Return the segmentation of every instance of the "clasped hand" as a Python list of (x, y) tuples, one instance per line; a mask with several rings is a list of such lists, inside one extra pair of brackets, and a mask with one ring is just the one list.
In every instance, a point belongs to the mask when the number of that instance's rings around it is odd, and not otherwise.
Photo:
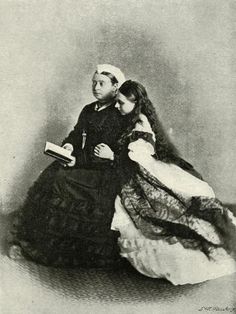
[(109, 146), (103, 143), (101, 143), (97, 145), (94, 149), (94, 155), (100, 158), (114, 160), (114, 153)]
[[(99, 143), (94, 149), (94, 155), (100, 158), (114, 160), (114, 154), (112, 150), (111, 150), (109, 146), (103, 143)], [(62, 165), (65, 167), (68, 166), (68, 167), (72, 167), (74, 166), (76, 162), (76, 159), (73, 155), (73, 160), (70, 162), (66, 164), (63, 163)], [(62, 147), (64, 148), (72, 152), (73, 152), (73, 145), (67, 143)]]

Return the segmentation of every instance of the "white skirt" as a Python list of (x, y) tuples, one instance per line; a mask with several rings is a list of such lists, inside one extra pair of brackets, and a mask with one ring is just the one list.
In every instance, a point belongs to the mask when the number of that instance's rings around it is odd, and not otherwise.
[(121, 235), (118, 241), (121, 253), (120, 254), (130, 262), (137, 271), (149, 277), (156, 278), (164, 278), (176, 285), (193, 284), (231, 274), (236, 272), (236, 261), (222, 248), (214, 248), (210, 257), (204, 254), (201, 250), (197, 249), (185, 248), (180, 241), (170, 245), (169, 238), (164, 237), (157, 240), (148, 239), (137, 229), (122, 205), (118, 195), (115, 202), (115, 209), (116, 209), (111, 228), (119, 231)]

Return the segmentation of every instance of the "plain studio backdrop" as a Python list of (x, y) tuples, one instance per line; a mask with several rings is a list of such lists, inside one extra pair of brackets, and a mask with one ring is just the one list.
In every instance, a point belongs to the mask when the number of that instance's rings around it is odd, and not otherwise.
[(224, 202), (235, 203), (236, 169), (236, 130), (235, 95), (233, 75), (234, 57), (234, 1), (210, 0), (106, 0), (42, 1), (22, 0), (0, 0), (0, 62), (1, 146), (1, 193), (2, 211), (7, 212), (15, 210), (26, 196), (27, 191), (39, 174), (53, 159), (42, 154), (46, 140), (59, 144), (73, 127), (83, 106), (94, 100), (91, 93), (91, 78), (98, 63), (110, 63), (121, 68), (128, 78), (136, 79), (145, 86), (165, 127), (184, 158), (193, 164), (214, 189), (218, 198)]

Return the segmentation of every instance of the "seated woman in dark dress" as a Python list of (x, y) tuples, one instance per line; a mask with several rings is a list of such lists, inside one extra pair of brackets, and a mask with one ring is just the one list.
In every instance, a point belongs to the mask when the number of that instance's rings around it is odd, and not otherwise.
[(116, 166), (112, 160), (111, 150), (104, 150), (105, 158), (101, 159), (95, 153), (95, 148), (101, 143), (108, 145), (115, 154), (118, 148), (117, 142), (126, 126), (125, 121), (115, 107), (116, 97), (118, 88), (125, 79), (121, 71), (115, 67), (107, 64), (98, 66), (92, 80), (92, 91), (97, 101), (85, 106), (80, 115), (78, 121), (73, 130), (63, 142), (64, 147), (72, 152), (74, 160), (64, 167), (57, 162), (52, 163), (40, 176), (30, 189), (27, 197), (21, 209), (17, 212), (12, 232), (12, 238), (9, 256), (13, 258), (20, 252), (26, 258), (45, 265), (65, 267), (66, 266), (102, 266), (111, 265), (120, 260), (117, 244), (117, 232), (109, 230), (114, 212), (114, 201), (118, 191), (118, 183), (116, 179)]
[[(182, 159), (173, 145), (166, 136), (145, 89), (140, 83), (133, 81), (126, 81), (119, 89), (116, 106), (122, 115), (130, 120), (128, 127), (119, 140), (121, 151), (115, 155), (115, 161), (119, 166), (119, 173), (121, 174), (122, 188), (115, 201), (115, 213), (112, 223), (112, 229), (121, 232), (118, 241), (122, 257), (126, 258), (138, 271), (147, 276), (155, 278), (165, 278), (175, 284), (195, 283), (231, 274), (236, 272), (235, 250), (236, 230), (236, 217), (215, 198), (214, 191), (202, 178), (191, 165)], [(104, 157), (101, 149), (95, 153), (100, 157)]]

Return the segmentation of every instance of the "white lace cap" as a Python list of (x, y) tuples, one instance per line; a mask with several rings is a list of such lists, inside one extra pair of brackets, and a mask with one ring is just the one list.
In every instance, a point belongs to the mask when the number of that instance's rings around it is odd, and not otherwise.
[(96, 72), (100, 74), (103, 72), (107, 72), (110, 73), (117, 79), (118, 83), (118, 87), (120, 87), (125, 81), (125, 77), (121, 70), (118, 68), (112, 65), (108, 64), (99, 64), (101, 65), (97, 65)]

